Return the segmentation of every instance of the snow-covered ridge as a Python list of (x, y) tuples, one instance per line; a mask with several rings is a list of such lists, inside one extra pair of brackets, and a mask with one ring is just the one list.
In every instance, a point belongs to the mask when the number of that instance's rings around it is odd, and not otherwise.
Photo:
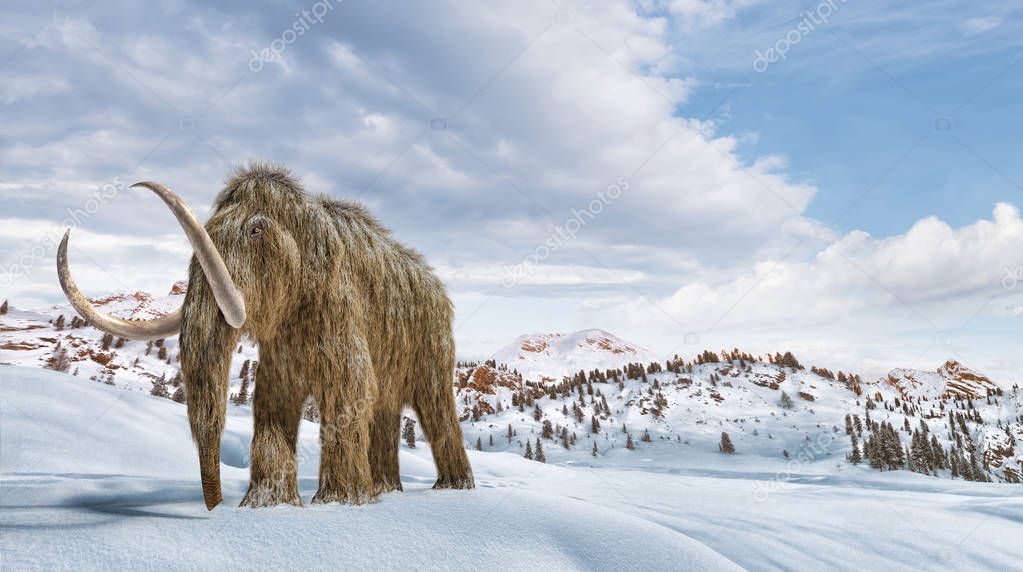
[(898, 368), (892, 370), (879, 382), (892, 386), (904, 399), (971, 398), (985, 397), (990, 393), (996, 390), (1000, 387), (987, 377), (974, 371), (955, 360), (949, 360), (934, 372), (914, 369)]
[[(982, 374), (951, 360), (933, 372), (897, 368), (876, 382), (862, 382), (859, 376), (801, 364), (790, 353), (756, 356), (737, 350), (719, 353), (706, 350), (687, 359), (658, 360), (646, 349), (598, 328), (571, 333), (522, 335), (486, 363), (461, 363), (452, 378), (466, 446), (524, 455), (527, 443), (535, 449), (541, 435), (548, 461), (561, 463), (596, 462), (642, 453), (693, 458), (717, 454), (722, 433), (728, 433), (740, 456), (762, 462), (800, 455), (812, 438), (831, 442), (825, 457), (842, 464), (851, 442), (842, 431), (847, 414), (882, 421), (901, 428), (908, 417), (913, 428), (925, 419), (943, 447), (962, 442), (966, 433), (993, 480), (1006, 478), (1006, 469), (1023, 473), (1023, 441), (1015, 437), (1023, 428), (1021, 394), (1009, 383), (1000, 388)], [(0, 318), (0, 363), (44, 368), (63, 352), (67, 360), (64, 371), (87, 383), (98, 382), (166, 397), (185, 397), (180, 385), (177, 338), (152, 343), (117, 340), (83, 324), (68, 304), (35, 311), (12, 308)], [(132, 292), (94, 300), (103, 310), (125, 318), (153, 318), (181, 305), (186, 288), (179, 282), (165, 297)], [(247, 341), (235, 352), (230, 375), (230, 393), (251, 395), (258, 349)], [(952, 409), (965, 420), (951, 428), (947, 414)], [(871, 432), (868, 427), (856, 435), (862, 445)], [(247, 410), (246, 398), (234, 400)], [(901, 435), (908, 446), (910, 434)]]
[(581, 370), (619, 368), (628, 363), (648, 363), (657, 359), (653, 353), (637, 344), (631, 343), (601, 329), (588, 329), (569, 333), (543, 333), (524, 335), (493, 354), (492, 359), (498, 363), (503, 363), (522, 374), (526, 380), (556, 380), (566, 375), (571, 375)]

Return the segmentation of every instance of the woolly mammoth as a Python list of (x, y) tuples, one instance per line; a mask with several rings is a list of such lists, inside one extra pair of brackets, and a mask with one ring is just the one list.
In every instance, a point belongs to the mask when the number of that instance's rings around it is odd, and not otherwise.
[(151, 321), (122, 320), (99, 312), (80, 292), (68, 271), (66, 233), (58, 251), (58, 273), (63, 290), (80, 315), (101, 330), (129, 339), (157, 339), (180, 334), (180, 360), (185, 382), (189, 423), (199, 454), (202, 489), (209, 510), (221, 502), (220, 441), (224, 429), (231, 357), (242, 335), (258, 342), (260, 360), (253, 399), (254, 430), (249, 488), (240, 505), (255, 507), (286, 503), (300, 505), (296, 471), (296, 439), (304, 403), (311, 394), (321, 414), (319, 483), (313, 502), (365, 503), (383, 492), (402, 489), (397, 465), (401, 410), (407, 405), (415, 409), (431, 447), (438, 474), (434, 488), (474, 488), (473, 476), (464, 449), (451, 386), (454, 361), (451, 305), (442, 284), (418, 254), (400, 244), (360, 205), (307, 194), (286, 169), (260, 163), (238, 171), (217, 197), (205, 228), (179, 196), (157, 183), (137, 183), (159, 195), (177, 218), (194, 249), (183, 308)]

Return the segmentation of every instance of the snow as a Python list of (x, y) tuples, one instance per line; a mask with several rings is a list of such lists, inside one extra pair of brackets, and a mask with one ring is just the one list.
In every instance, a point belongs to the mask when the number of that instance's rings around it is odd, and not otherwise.
[(492, 357), (497, 363), (503, 363), (516, 370), (527, 380), (558, 379), (563, 376), (570, 376), (582, 370), (618, 368), (628, 363), (639, 362), (645, 364), (657, 359), (652, 352), (600, 329), (589, 329), (568, 333), (554, 333), (525, 335), (518, 337), (515, 341), (494, 353)]
[[(516, 451), (469, 451), (479, 488), (472, 491), (431, 491), (434, 474), (427, 444), (401, 448), (401, 475), (406, 492), (383, 495), (378, 503), (355, 508), (337, 505), (255, 509), (236, 509), (246, 487), (251, 420), (248, 408), (231, 406), (223, 448), (224, 505), (209, 513), (202, 505), (196, 456), (188, 434), (185, 406), (140, 392), (39, 369), (0, 366), (0, 568), (5, 570), (69, 568), (80, 569), (348, 568), (355, 569), (710, 569), (825, 569), (1016, 568), (1023, 557), (1023, 498), (1020, 485), (974, 483), (933, 478), (902, 471), (881, 473), (843, 463), (836, 455), (806, 455), (785, 461), (750, 437), (735, 439), (739, 454), (728, 456), (707, 452), (698, 433), (689, 444), (660, 442), (631, 451), (618, 447), (595, 459), (547, 445), (553, 465), (524, 460)], [(300, 449), (300, 490), (307, 503), (316, 487), (316, 424), (303, 422)], [(819, 383), (809, 377), (792, 383)]]

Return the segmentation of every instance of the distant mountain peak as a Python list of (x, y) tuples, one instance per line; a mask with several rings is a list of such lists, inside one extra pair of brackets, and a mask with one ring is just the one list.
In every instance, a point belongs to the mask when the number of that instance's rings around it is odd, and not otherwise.
[(536, 333), (519, 336), (516, 340), (493, 354), (493, 359), (519, 371), (525, 379), (555, 379), (584, 370), (617, 368), (629, 363), (640, 362), (644, 364), (657, 359), (653, 353), (639, 345), (622, 339), (611, 333), (596, 327), (567, 333)]
[(895, 388), (906, 399), (923, 398), (927, 399), (946, 398), (974, 398), (985, 397), (991, 391), (997, 390), (998, 386), (987, 377), (973, 370), (953, 359), (950, 359), (933, 372), (915, 369), (901, 368), (892, 369), (883, 381)]

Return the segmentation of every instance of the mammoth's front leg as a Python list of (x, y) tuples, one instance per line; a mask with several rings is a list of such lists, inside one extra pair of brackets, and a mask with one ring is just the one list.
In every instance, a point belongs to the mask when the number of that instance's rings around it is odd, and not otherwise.
[(313, 499), (313, 503), (339, 502), (345, 504), (361, 504), (376, 501), (377, 493), (374, 489), (369, 459), (370, 435), (370, 421), (374, 413), (375, 379), (367, 352), (354, 352), (346, 357), (345, 364), (337, 374), (324, 379), (318, 388), (314, 389), (321, 417), (320, 435), (321, 453), (318, 490)]
[(297, 436), (305, 393), (274, 369), (273, 364), (264, 359), (258, 370), (253, 401), (254, 433), (251, 450), (250, 488), (239, 506), (258, 507), (286, 504), (301, 506), (297, 483), (296, 450)]

